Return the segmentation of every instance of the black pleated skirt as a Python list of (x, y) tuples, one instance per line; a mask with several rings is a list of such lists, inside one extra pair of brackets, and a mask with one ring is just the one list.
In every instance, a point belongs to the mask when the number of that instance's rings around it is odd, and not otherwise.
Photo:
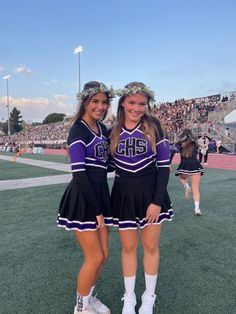
[[(146, 218), (146, 212), (148, 207), (152, 201), (155, 193), (156, 177), (156, 171), (154, 173), (142, 176), (140, 178), (133, 180), (132, 175), (126, 178), (122, 178), (116, 177), (114, 183), (111, 194), (111, 204), (113, 215), (113, 225), (119, 227), (120, 230), (137, 229), (138, 227), (143, 228), (148, 225)], [(163, 203), (161, 207), (161, 212), (158, 220), (155, 224), (161, 224), (164, 220), (171, 221), (174, 214), (173, 215), (172, 205), (167, 191), (166, 190)]]
[(202, 166), (197, 158), (181, 158), (181, 161), (176, 171), (175, 170), (175, 175), (178, 176), (181, 174), (189, 175), (193, 175), (194, 174), (199, 173), (202, 175), (204, 174), (204, 170)]
[[(76, 183), (74, 179), (72, 179), (65, 191), (62, 197), (59, 207), (57, 222), (58, 226), (64, 228), (68, 230), (89, 231), (93, 231), (97, 230), (96, 221), (96, 216), (91, 206), (87, 201), (82, 193), (78, 183)], [(98, 200), (99, 204), (102, 209), (102, 213), (104, 217), (105, 223), (107, 226), (112, 225), (112, 217), (110, 205), (110, 200), (109, 189), (108, 185), (106, 181), (101, 182), (100, 183), (98, 179), (96, 182), (91, 181), (92, 186), (95, 194)]]

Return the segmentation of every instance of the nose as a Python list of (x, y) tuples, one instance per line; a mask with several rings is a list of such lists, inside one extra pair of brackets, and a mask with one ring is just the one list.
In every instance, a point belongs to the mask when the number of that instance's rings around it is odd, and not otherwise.
[(103, 108), (104, 110), (104, 103), (103, 102), (99, 102), (98, 104), (98, 108), (102, 110)]
[(141, 111), (140, 110), (142, 107), (143, 106), (139, 104), (135, 104), (133, 108), (133, 110), (137, 111)]

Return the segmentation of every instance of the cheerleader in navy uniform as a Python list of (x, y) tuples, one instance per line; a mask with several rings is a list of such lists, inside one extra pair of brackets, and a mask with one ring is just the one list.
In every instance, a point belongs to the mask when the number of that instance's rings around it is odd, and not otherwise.
[(77, 288), (77, 299), (74, 314), (93, 314), (98, 313), (109, 314), (111, 310), (98, 299), (92, 296), (94, 286), (100, 274), (103, 265), (108, 255), (108, 226), (112, 224), (112, 218), (110, 210), (109, 195), (109, 190), (107, 182), (107, 160), (108, 156), (106, 132), (105, 126), (99, 122), (105, 118), (112, 96), (112, 91), (107, 89), (105, 85), (95, 81), (85, 84), (83, 92), (78, 95), (80, 102), (79, 110), (75, 117), (74, 122), (69, 134), (67, 143), (68, 143), (73, 178), (66, 190), (61, 201), (57, 220), (58, 226), (70, 230), (74, 230), (76, 236), (84, 255), (84, 262), (78, 275)]
[[(191, 177), (191, 181), (193, 196), (195, 207), (194, 211), (196, 215), (201, 216), (201, 210), (199, 209), (200, 197), (199, 187), (200, 183), (200, 178), (204, 172), (203, 168), (201, 164), (197, 158), (198, 147), (197, 140), (193, 135), (190, 129), (185, 129), (179, 137), (177, 144), (179, 148), (181, 160), (179, 165), (175, 173), (176, 176), (180, 176), (180, 183), (184, 186), (185, 192), (185, 199), (189, 200), (191, 193), (191, 189), (188, 182), (188, 178)], [(170, 158), (171, 162), (176, 152), (176, 146), (172, 149)]]
[(169, 177), (169, 156), (170, 152), (169, 143), (161, 126), (159, 120), (150, 115), (150, 102), (154, 100), (154, 93), (141, 82), (134, 82), (127, 85), (121, 90), (117, 92), (120, 97), (117, 112), (117, 123), (111, 132), (110, 141), (110, 149), (111, 159), (109, 163), (115, 170), (115, 178), (111, 196), (111, 200), (113, 212), (113, 224), (118, 227), (122, 246), (122, 267), (124, 278), (125, 291), (123, 300), (124, 302), (122, 314), (135, 314), (136, 297), (134, 292), (137, 267), (138, 227), (141, 229), (141, 240), (144, 252), (143, 265), (144, 266), (146, 289), (142, 296), (142, 304), (139, 310), (140, 314), (149, 314), (153, 313), (153, 307), (156, 296), (155, 291), (159, 262), (159, 251), (158, 247), (161, 228), (161, 223), (165, 220), (172, 220), (173, 213), (169, 196), (167, 192), (167, 185)]

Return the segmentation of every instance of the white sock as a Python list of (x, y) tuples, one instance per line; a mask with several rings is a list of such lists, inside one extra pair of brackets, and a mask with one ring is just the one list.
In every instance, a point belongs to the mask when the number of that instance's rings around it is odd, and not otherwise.
[(76, 307), (78, 312), (80, 312), (86, 308), (89, 303), (89, 301), (90, 295), (85, 296), (81, 296), (77, 291), (76, 303)]
[(190, 187), (187, 181), (184, 185), (185, 190), (190, 189)]
[(195, 209), (199, 209), (199, 200), (198, 202), (194, 202), (195, 205)]
[(134, 294), (134, 290), (135, 286), (136, 275), (135, 275), (131, 277), (124, 277), (124, 282), (125, 290), (128, 295), (130, 294), (132, 295)]
[(90, 298), (92, 296), (95, 286), (95, 285), (91, 287), (89, 294)]
[(145, 273), (145, 277), (146, 291), (149, 294), (154, 295), (155, 293), (156, 284), (157, 280), (157, 274), (155, 275), (149, 275)]

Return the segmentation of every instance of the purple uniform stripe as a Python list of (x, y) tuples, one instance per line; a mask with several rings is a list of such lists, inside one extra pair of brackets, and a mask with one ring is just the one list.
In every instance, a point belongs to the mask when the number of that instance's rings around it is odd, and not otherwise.
[(75, 229), (80, 231), (89, 230), (95, 230), (97, 229), (96, 224), (96, 222), (84, 222), (82, 223), (78, 221), (70, 221), (66, 219), (61, 218), (59, 217), (57, 222), (59, 227), (60, 226), (63, 227), (67, 229)]
[[(136, 221), (125, 221), (123, 222), (118, 220), (120, 219), (116, 218), (113, 218), (113, 225), (119, 227), (120, 230), (125, 229), (123, 230), (130, 229), (137, 229), (138, 226), (140, 226), (140, 228), (143, 228), (148, 225), (147, 221), (145, 218), (141, 220), (138, 218), (136, 218)], [(155, 223), (153, 224), (158, 224), (162, 223), (162, 221), (166, 220), (171, 221), (174, 214), (172, 209), (169, 209), (168, 212), (162, 212), (159, 216), (158, 221)]]

